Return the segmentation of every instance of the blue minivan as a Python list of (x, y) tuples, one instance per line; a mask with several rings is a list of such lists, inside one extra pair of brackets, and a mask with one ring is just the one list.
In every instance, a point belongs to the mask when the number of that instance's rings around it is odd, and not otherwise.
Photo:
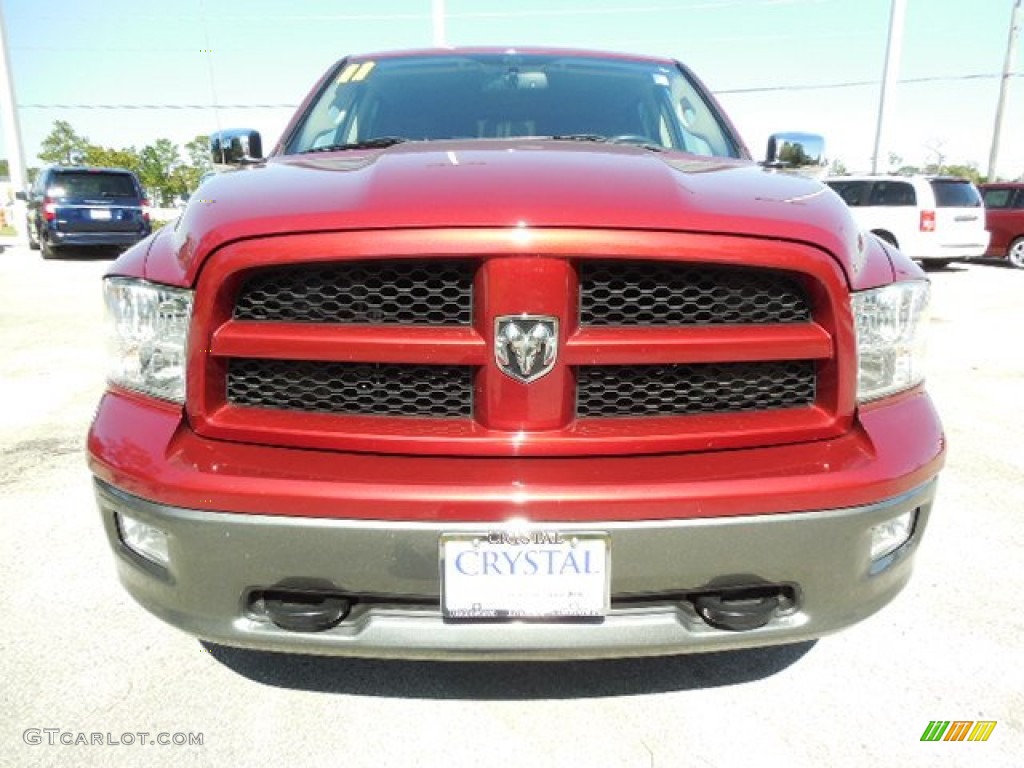
[(65, 247), (99, 247), (122, 250), (132, 245), (151, 233), (149, 206), (140, 183), (133, 173), (124, 169), (85, 167), (50, 167), (41, 171), (25, 198), (28, 203), (27, 229), (30, 248), (41, 251), (44, 258), (53, 258)]

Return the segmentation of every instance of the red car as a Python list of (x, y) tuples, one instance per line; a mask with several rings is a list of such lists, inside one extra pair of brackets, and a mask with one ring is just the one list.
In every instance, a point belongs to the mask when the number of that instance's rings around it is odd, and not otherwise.
[(787, 643), (820, 636), (874, 614), (903, 588), (927, 524), (945, 451), (943, 430), (923, 383), (921, 340), (927, 318), (929, 283), (911, 260), (857, 228), (841, 198), (812, 178), (785, 171), (786, 163), (820, 162), (820, 139), (800, 134), (774, 136), (766, 165), (756, 164), (708, 91), (674, 60), (574, 51), (473, 49), (346, 57), (323, 76), (266, 159), (255, 132), (222, 133), (213, 144), (216, 158), (240, 165), (206, 181), (177, 222), (121, 256), (104, 280), (115, 361), (87, 443), (99, 506), (123, 584), (143, 606), (170, 623), (212, 642), (283, 651), (430, 658), (557, 658), (667, 654)]
[(986, 258), (1006, 259), (1015, 268), (1024, 268), (1024, 183), (987, 183), (980, 186), (986, 209), (986, 227), (991, 235), (989, 247), (985, 254)]

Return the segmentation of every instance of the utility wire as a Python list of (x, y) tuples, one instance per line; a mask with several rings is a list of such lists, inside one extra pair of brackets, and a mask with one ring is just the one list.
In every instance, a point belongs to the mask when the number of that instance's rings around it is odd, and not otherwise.
[(263, 109), (296, 109), (299, 104), (291, 103), (263, 104), (224, 104), (220, 103), (196, 104), (88, 104), (66, 103), (25, 103), (17, 105), (23, 109), (74, 109), (97, 110), (203, 110), (216, 109), (220, 110)]
[[(731, 89), (723, 89), (714, 91), (715, 95), (789, 91), (801, 91), (834, 89), (871, 86), (878, 86), (880, 80), (862, 80), (860, 81), (846, 81), (837, 83), (771, 86)], [(979, 73), (977, 74), (904, 78), (897, 81), (901, 84), (910, 84), (958, 81), (998, 79), (1003, 75), (996, 73)], [(1023, 77), (1024, 73), (1011, 73), (1009, 77)]]
[[(293, 103), (197, 104), (94, 104), (70, 103), (21, 103), (18, 108), (29, 109), (140, 110), (207, 110), (213, 108), (221, 110), (294, 109), (299, 105)], [(798, 84), (715, 90), (715, 95), (728, 95), (775, 92), (821, 90), (874, 86), (878, 86), (879, 80), (862, 80), (822, 84)], [(900, 79), (898, 83), (905, 84), (998, 79), (1003, 76), (998, 73), (979, 73), (974, 74), (951, 76), (932, 76)], [(1009, 77), (1017, 78), (1024, 77), (1024, 73), (1011, 73)]]
[[(450, 19), (491, 19), (572, 16), (590, 16), (706, 10), (732, 9), (746, 7), (818, 5), (835, 2), (837, 0), (701, 0), (688, 3), (664, 3), (649, 5), (626, 5), (604, 8), (585, 7), (569, 8), (551, 8), (536, 10), (446, 12), (446, 17)], [(428, 12), (359, 14), (259, 15), (252, 19), (261, 23), (270, 21), (309, 22), (336, 21), (352, 22), (367, 21), (422, 21), (432, 19), (432, 14)], [(33, 20), (86, 18), (85, 16), (59, 15), (43, 13), (32, 15)], [(171, 18), (166, 15), (148, 14), (136, 14), (133, 19), (155, 21)], [(244, 17), (210, 15), (209, 20), (229, 20), (235, 24), (246, 21)], [(177, 13), (173, 18), (181, 20), (188, 17)]]

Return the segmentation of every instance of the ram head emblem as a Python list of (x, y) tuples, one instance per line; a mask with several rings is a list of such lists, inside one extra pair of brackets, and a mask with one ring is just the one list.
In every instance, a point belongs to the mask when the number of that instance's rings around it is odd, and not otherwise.
[(557, 355), (558, 339), (558, 318), (545, 316), (519, 315), (498, 317), (495, 322), (495, 359), (503, 373), (525, 384), (542, 377), (552, 369)]

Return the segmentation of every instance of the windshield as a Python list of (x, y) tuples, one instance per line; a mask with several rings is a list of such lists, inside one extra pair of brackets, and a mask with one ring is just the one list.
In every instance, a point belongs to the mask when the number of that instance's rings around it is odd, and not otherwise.
[(349, 60), (336, 70), (288, 140), (285, 151), (290, 154), (371, 143), (384, 144), (398, 140), (491, 139), (526, 137), (556, 137), (565, 139), (626, 142), (711, 156), (740, 157), (739, 147), (697, 86), (676, 66), (581, 56), (490, 53), (459, 55)]

